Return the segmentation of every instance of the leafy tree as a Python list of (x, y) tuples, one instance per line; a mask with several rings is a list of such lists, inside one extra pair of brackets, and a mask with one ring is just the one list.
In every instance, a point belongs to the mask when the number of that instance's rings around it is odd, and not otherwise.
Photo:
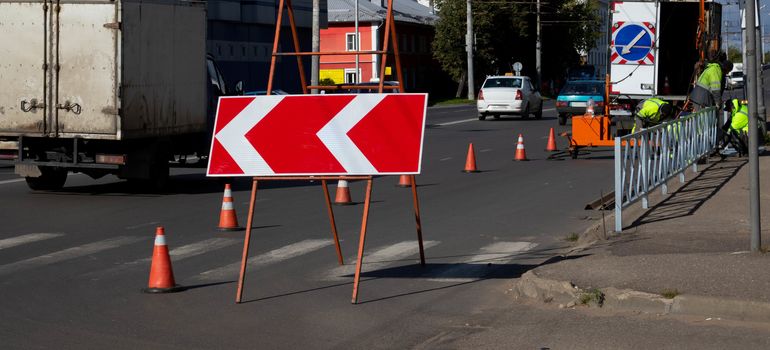
[[(536, 76), (535, 63), (536, 12), (534, 3), (492, 0), (473, 0), (473, 21), (475, 38), (474, 57), (474, 71), (479, 84), (485, 75), (498, 74), (512, 71), (512, 64), (518, 61), (524, 64), (524, 74)], [(552, 79), (563, 75), (565, 70), (579, 61), (581, 51), (587, 51), (593, 44), (597, 36), (598, 22), (593, 1), (569, 0), (542, 0), (541, 13), (542, 70), (544, 79)], [(433, 43), (434, 57), (441, 63), (444, 70), (459, 84), (463, 84), (467, 68), (465, 46), (466, 20), (466, 2), (459, 0), (436, 0), (440, 18), (436, 24), (436, 35)]]
[(734, 63), (742, 62), (742, 53), (740, 49), (736, 47), (732, 46), (731, 46), (729, 47), (728, 48), (728, 53), (727, 51), (728, 60)]

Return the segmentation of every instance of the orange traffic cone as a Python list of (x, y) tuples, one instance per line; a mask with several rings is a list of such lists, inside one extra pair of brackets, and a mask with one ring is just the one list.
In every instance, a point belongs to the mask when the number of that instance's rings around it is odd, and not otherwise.
[(558, 149), (556, 145), (554, 129), (550, 127), (549, 137), (548, 139), (546, 151), (551, 151), (549, 152), (557, 151)]
[(350, 190), (349, 192), (348, 182), (345, 180), (339, 180), (337, 186), (335, 200), (334, 204), (339, 205), (348, 205), (355, 204), (351, 201)]
[(168, 248), (165, 240), (164, 227), (157, 227), (150, 272), (148, 286), (142, 290), (146, 293), (167, 293), (180, 291), (183, 289), (175, 284)]
[(220, 219), (218, 229), (222, 231), (230, 231), (241, 230), (237, 222), (237, 218), (236, 213), (233, 207), (233, 201), (231, 188), (230, 184), (226, 184), (225, 187), (222, 206), (220, 214)]
[(479, 172), (479, 170), (477, 170), (475, 156), (474, 148), (472, 143), (470, 143), (469, 146), (467, 155), (466, 160), (465, 168), (464, 168), (463, 172), (470, 173), (475, 172)]
[(399, 184), (398, 182), (397, 187), (411, 187), (412, 185), (411, 176), (409, 175), (401, 175), (399, 179)]
[(519, 161), (526, 161), (529, 159), (527, 159), (524, 145), (523, 136), (519, 133), (518, 140), (514, 160)]

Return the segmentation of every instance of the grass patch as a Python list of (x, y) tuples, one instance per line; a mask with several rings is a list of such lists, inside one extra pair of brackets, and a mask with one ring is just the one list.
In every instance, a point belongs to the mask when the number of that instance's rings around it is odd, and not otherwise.
[(466, 98), (449, 98), (447, 99), (441, 99), (429, 101), (429, 105), (432, 106), (437, 106), (458, 105), (471, 105), (476, 103), (476, 101), (474, 100), (469, 100)]
[(677, 289), (665, 289), (659, 294), (662, 296), (667, 299), (672, 299), (681, 294), (680, 293)]
[(591, 303), (595, 303), (599, 307), (603, 306), (603, 303), (605, 299), (604, 293), (600, 290), (596, 288), (592, 288), (587, 290), (580, 295), (579, 300), (582, 305), (587, 305)]
[(565, 237), (565, 240), (569, 242), (577, 242), (579, 238), (579, 235), (576, 233), (571, 233)]

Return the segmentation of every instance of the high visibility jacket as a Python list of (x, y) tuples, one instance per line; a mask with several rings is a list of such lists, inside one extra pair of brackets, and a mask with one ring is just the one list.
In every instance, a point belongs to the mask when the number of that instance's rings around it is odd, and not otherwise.
[(641, 107), (637, 113), (637, 117), (638, 117), (644, 120), (648, 123), (653, 125), (659, 123), (661, 115), (660, 112), (660, 107), (668, 103), (658, 98), (651, 98), (642, 102)]
[(740, 104), (737, 99), (732, 99), (733, 107), (731, 114), (731, 129), (739, 132), (743, 132), (748, 133), (749, 116), (748, 115), (748, 108), (745, 104)]
[(722, 73), (721, 65), (717, 63), (709, 63), (706, 68), (701, 74), (698, 79), (696, 85), (701, 87), (713, 93), (719, 93), (721, 89)]

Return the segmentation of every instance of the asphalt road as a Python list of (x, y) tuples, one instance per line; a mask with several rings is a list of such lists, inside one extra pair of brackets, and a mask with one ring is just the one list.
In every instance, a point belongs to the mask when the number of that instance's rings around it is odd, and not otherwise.
[[(358, 305), (351, 305), (352, 277), (361, 218), (364, 182), (351, 183), (354, 206), (335, 207), (346, 265), (337, 265), (321, 189), (318, 183), (272, 182), (259, 187), (250, 256), (252, 260), (247, 277), (243, 304), (233, 304), (244, 233), (216, 231), (222, 197), (222, 181), (204, 178), (202, 168), (174, 168), (168, 193), (144, 193), (111, 176), (97, 180), (71, 174), (63, 191), (34, 193), (7, 168), (0, 168), (0, 311), (0, 338), (5, 348), (303, 348), (323, 349), (419, 347), (470, 319), (497, 317), (511, 306), (504, 293), (510, 280), (554, 255), (556, 249), (568, 244), (563, 238), (595, 223), (600, 214), (582, 210), (585, 204), (612, 189), (612, 152), (600, 149), (576, 159), (547, 160), (546, 143), (550, 126), (558, 133), (570, 127), (558, 127), (552, 102), (548, 101), (543, 120), (511, 118), (478, 122), (474, 106), (429, 109), (422, 172), (417, 178), (428, 266), (419, 267), (411, 191), (396, 187), (397, 177), (376, 178), (367, 236), (365, 263)], [(154, 230), (157, 225), (165, 226), (177, 283), (189, 288), (177, 294), (150, 295), (139, 292), (147, 283)], [(235, 202), (241, 225), (246, 224), (250, 180), (240, 178), (234, 182)], [(469, 142), (474, 144), (480, 173), (462, 173)], [(517, 134), (523, 134), (529, 162), (513, 162)], [(563, 139), (556, 140), (561, 148), (567, 145)]]

